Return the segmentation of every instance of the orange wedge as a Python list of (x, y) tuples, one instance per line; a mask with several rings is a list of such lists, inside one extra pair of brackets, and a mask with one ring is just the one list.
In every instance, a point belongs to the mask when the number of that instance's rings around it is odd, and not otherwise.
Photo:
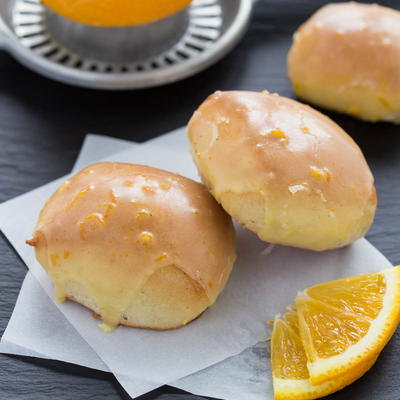
[(312, 385), (309, 379), (309, 373), (307, 367), (307, 359), (300, 336), (299, 330), (297, 313), (293, 311), (284, 315), (283, 319), (275, 318), (271, 344), (271, 353), (273, 377), (274, 397), (275, 400), (313, 400), (328, 395), (337, 391), (352, 383), (370, 369), (376, 360), (376, 357), (361, 364), (347, 375), (325, 382), (319, 385)]
[(359, 275), (314, 286), (297, 295), (296, 304), (299, 332), (307, 360), (307, 369), (309, 373), (309, 380), (312, 385), (319, 385), (337, 380), (341, 377), (355, 376), (360, 365), (365, 364), (376, 358), (391, 337), (399, 323), (400, 317), (400, 266), (375, 273)]

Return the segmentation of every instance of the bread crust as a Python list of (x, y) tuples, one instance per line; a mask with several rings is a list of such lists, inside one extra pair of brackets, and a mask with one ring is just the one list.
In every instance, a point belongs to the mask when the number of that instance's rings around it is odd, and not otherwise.
[(204, 183), (229, 214), (241, 224), (253, 231), (262, 239), (269, 242), (320, 251), (345, 246), (363, 236), (372, 223), (376, 207), (376, 195), (373, 177), (361, 151), (354, 141), (337, 125), (329, 118), (308, 106), (276, 94), (233, 91), (215, 93), (208, 98), (194, 114), (188, 125), (188, 134), (194, 159)]
[(214, 303), (228, 280), (235, 258), (235, 235), (231, 219), (202, 185), (176, 174), (144, 166), (110, 162), (93, 164), (64, 183), (46, 203), (40, 215), (33, 238), (28, 244), (35, 246), (37, 258), (49, 275), (55, 285), (56, 296), (60, 301), (71, 298), (98, 313), (110, 328), (120, 324), (157, 329), (170, 329), (185, 325)]
[(400, 12), (392, 9), (374, 4), (370, 5), (350, 2), (325, 5), (319, 10), (296, 31), (291, 49), (288, 55), (288, 73), (296, 93), (302, 99), (317, 105), (340, 112), (346, 113), (367, 121), (388, 121), (400, 124)]

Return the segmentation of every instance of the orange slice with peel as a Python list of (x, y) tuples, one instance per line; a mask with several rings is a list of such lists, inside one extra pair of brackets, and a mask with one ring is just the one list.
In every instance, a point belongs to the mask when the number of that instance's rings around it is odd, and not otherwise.
[(400, 266), (375, 273), (359, 275), (313, 286), (298, 294), (296, 301), (296, 306), (299, 324), (299, 332), (306, 356), (310, 383), (315, 386), (350, 375), (363, 364), (376, 358), (393, 334), (400, 321)]
[(327, 381), (319, 385), (312, 385), (309, 379), (309, 373), (307, 367), (307, 357), (300, 337), (297, 314), (294, 310), (285, 314), (282, 319), (278, 317), (274, 320), (274, 325), (271, 343), (271, 353), (273, 377), (274, 395), (274, 400), (313, 400), (328, 395), (337, 391), (352, 383), (370, 369), (376, 360), (376, 357), (362, 363), (347, 374), (332, 380)]

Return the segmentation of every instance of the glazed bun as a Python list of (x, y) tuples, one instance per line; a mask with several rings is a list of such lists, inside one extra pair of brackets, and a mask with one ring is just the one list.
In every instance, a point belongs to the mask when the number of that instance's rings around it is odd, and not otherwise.
[(48, 273), (54, 284), (58, 301), (69, 299), (79, 303), (94, 311), (104, 322), (103, 329), (111, 329), (119, 324), (156, 329), (166, 329), (179, 327), (188, 323), (214, 303), (227, 282), (235, 257), (235, 237), (231, 219), (202, 185), (186, 178), (169, 172), (139, 165), (106, 162), (91, 165), (63, 184), (47, 202), (41, 212), (33, 238), (27, 243), (35, 246), (37, 259)]
[(373, 177), (360, 149), (350, 137), (330, 119), (313, 109), (295, 101), (274, 94), (236, 91), (232, 92), (218, 92), (210, 96), (193, 115), (187, 128), (194, 159), (203, 181), (227, 212), (241, 224), (254, 232), (262, 239), (269, 242), (320, 251), (345, 246), (363, 236), (372, 223), (376, 207), (376, 197)]
[(288, 73), (296, 93), (301, 99), (330, 109), (349, 114), (368, 121), (388, 121), (400, 123), (400, 12), (386, 7), (349, 2), (328, 5), (323, 7), (301, 26), (294, 36), (294, 42), (288, 57)]

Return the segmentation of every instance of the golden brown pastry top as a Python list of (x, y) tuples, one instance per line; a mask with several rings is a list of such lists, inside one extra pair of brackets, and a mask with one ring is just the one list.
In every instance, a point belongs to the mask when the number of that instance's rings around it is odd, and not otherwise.
[(254, 191), (254, 180), (248, 178), (252, 171), (259, 171), (257, 178), (259, 190), (268, 187), (275, 197), (280, 194), (290, 195), (296, 191), (311, 188), (318, 190), (333, 204), (346, 202), (344, 188), (362, 192), (373, 187), (373, 177), (362, 153), (356, 143), (333, 121), (319, 112), (303, 104), (275, 94), (231, 91), (233, 92), (217, 92), (209, 97), (195, 113), (189, 125), (189, 135), (192, 130), (203, 131), (204, 135), (195, 139), (198, 160), (207, 159), (206, 169), (219, 175), (218, 183), (222, 186), (229, 185), (234, 192), (236, 186), (242, 191)]
[[(261, 238), (267, 241), (318, 250), (343, 246), (363, 235), (372, 222), (376, 201), (373, 176), (359, 147), (341, 128), (330, 119), (312, 108), (290, 99), (267, 93), (233, 91), (229, 92), (217, 92), (209, 97), (194, 114), (188, 126), (188, 134), (191, 142), (193, 155), (203, 180), (227, 211), (241, 223), (258, 233)], [(250, 208), (245, 216), (241, 210), (254, 201), (254, 212)]]
[(63, 184), (47, 202), (41, 213), (31, 244), (35, 245), (37, 257), (55, 282), (59, 300), (64, 300), (63, 285), (68, 280), (83, 284), (102, 310), (103, 319), (111, 325), (116, 323), (144, 283), (157, 269), (173, 264), (202, 286), (212, 304), (224, 286), (229, 275), (235, 255), (234, 232), (230, 218), (201, 184), (172, 173), (144, 166), (111, 162), (104, 162), (89, 166)]
[[(302, 97), (304, 91), (304, 97), (308, 98), (308, 86), (321, 85), (321, 97), (323, 93), (323, 85), (334, 88), (337, 92), (350, 90), (355, 91), (359, 89), (368, 90), (375, 93), (383, 109), (376, 117), (372, 109), (364, 118), (374, 120), (382, 118), (386, 106), (386, 115), (384, 119), (390, 119), (390, 112), (399, 112), (396, 106), (400, 100), (400, 12), (396, 10), (374, 4), (370, 5), (352, 2), (325, 5), (319, 10), (307, 21), (301, 26), (294, 36), (294, 44), (289, 55), (289, 73), (294, 83), (297, 94)], [(357, 115), (366, 106), (358, 107), (354, 104), (349, 106), (347, 112)], [(328, 105), (331, 100), (327, 99)]]

